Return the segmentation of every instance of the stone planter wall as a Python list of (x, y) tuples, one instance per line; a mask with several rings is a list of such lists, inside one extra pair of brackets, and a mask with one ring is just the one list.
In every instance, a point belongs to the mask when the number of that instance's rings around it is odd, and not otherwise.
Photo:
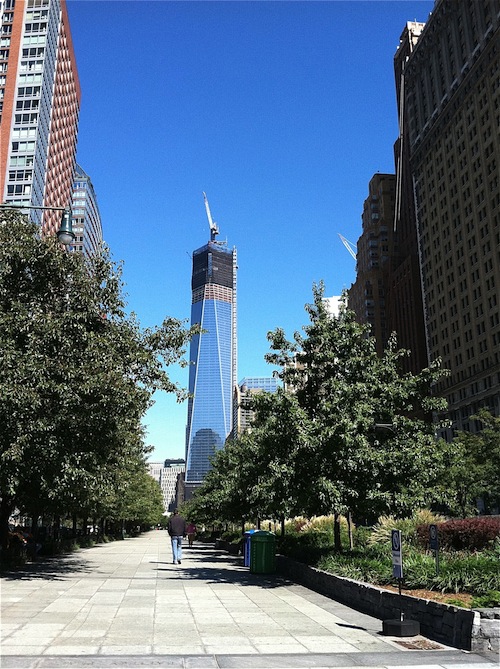
[[(419, 621), (422, 635), (456, 648), (478, 652), (491, 651), (497, 655), (500, 651), (500, 609), (488, 609), (470, 610), (407, 595), (403, 595), (368, 584), (336, 576), (280, 555), (276, 555), (276, 568), (278, 572), (294, 581), (357, 610), (382, 620), (399, 619), (401, 604), (406, 618)], [(215, 548), (234, 554), (238, 554), (239, 546), (220, 539), (215, 539)]]
[[(466, 650), (477, 650), (488, 649), (488, 643), (493, 639), (494, 625), (481, 626), (482, 620), (479, 612), (406, 595), (402, 595), (361, 582), (339, 577), (295, 561), (283, 556), (277, 556), (277, 568), (280, 573), (294, 581), (362, 612), (382, 620), (398, 619), (400, 614), (400, 602), (406, 618), (419, 621), (422, 635), (451, 646)], [(495, 642), (498, 644), (498, 634)], [(490, 636), (482, 636), (483, 633)]]

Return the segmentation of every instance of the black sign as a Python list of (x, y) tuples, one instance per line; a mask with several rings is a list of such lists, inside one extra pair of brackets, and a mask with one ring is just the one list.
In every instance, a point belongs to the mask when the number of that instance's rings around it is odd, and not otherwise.
[(438, 530), (437, 525), (433, 524), (432, 523), (429, 527), (429, 546), (431, 550), (438, 550), (438, 546), (439, 542), (438, 537)]

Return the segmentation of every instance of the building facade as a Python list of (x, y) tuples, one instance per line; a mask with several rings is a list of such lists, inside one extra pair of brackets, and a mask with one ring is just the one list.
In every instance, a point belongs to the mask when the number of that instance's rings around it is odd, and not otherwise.
[[(74, 177), (80, 96), (80, 89), (65, 0), (1, 0), (0, 91), (1, 117), (0, 158), (0, 194), (3, 202), (18, 205), (54, 207), (66, 207), (70, 204)], [(39, 223), (44, 234), (55, 234), (60, 227), (61, 213), (53, 210), (49, 211), (31, 210), (30, 219)]]
[(394, 147), (396, 179), (396, 186), (393, 224), (391, 233), (394, 239), (389, 280), (387, 286), (386, 313), (389, 331), (397, 332), (398, 346), (409, 351), (409, 356), (400, 360), (406, 372), (418, 373), (428, 365), (425, 334), (421, 276), (419, 260), (412, 173), (410, 167), (408, 114), (405, 102), (405, 72), (406, 64), (413, 51), (426, 24), (414, 21), (408, 22), (400, 38), (400, 43), (394, 59), (394, 64), (397, 106), (399, 123), (399, 135)]
[(422, 282), (427, 353), (430, 360), (440, 359), (449, 373), (436, 390), (447, 398), (453, 429), (474, 431), (476, 427), (470, 416), (483, 406), (500, 416), (500, 57), (499, 0), (437, 0), (431, 15), (406, 61), (404, 79), (409, 158), (416, 206), (416, 226)]
[(235, 437), (250, 429), (254, 418), (254, 412), (252, 409), (252, 395), (264, 392), (272, 393), (276, 392), (280, 384), (279, 380), (274, 377), (244, 377), (235, 388), (234, 401), (233, 436)]
[(182, 459), (167, 459), (162, 462), (152, 462), (148, 463), (148, 472), (158, 483), (161, 489), (165, 511), (171, 513), (180, 503), (183, 500), (179, 498), (181, 485), (185, 469), (185, 461)]
[(356, 280), (349, 290), (349, 308), (354, 311), (359, 322), (370, 324), (372, 336), (376, 337), (377, 351), (381, 355), (391, 333), (387, 317), (387, 296), (393, 251), (393, 226), (395, 206), (396, 182), (396, 175), (376, 173), (371, 179), (369, 185), (369, 194), (364, 203), (362, 218), (362, 233), (357, 243), (356, 266)]
[(72, 222), (75, 239), (73, 246), (73, 250), (83, 253), (87, 257), (94, 255), (100, 251), (103, 241), (101, 220), (95, 192), (90, 178), (79, 165), (76, 165), (75, 175), (75, 179), (73, 183), (72, 202)]
[(192, 338), (190, 345), (189, 398), (186, 437), (186, 472), (185, 477), (186, 499), (203, 480), (210, 467), (210, 459), (216, 451), (221, 449), (232, 430), (233, 412), (233, 390), (236, 384), (236, 250), (212, 238), (207, 244), (193, 252), (191, 325), (199, 324), (205, 332)]

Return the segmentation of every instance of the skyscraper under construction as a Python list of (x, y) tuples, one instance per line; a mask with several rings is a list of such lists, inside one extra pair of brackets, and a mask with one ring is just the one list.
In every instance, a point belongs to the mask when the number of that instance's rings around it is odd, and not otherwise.
[(229, 249), (226, 243), (215, 240), (219, 231), (211, 216), (207, 198), (204, 194), (206, 208), (210, 229), (210, 242), (193, 252), (191, 325), (199, 324), (205, 332), (193, 338), (190, 347), (189, 393), (186, 444), (186, 474), (185, 478), (186, 498), (202, 482), (210, 467), (210, 457), (223, 446), (232, 429), (233, 410), (232, 404), (237, 372), (236, 305), (236, 249)]

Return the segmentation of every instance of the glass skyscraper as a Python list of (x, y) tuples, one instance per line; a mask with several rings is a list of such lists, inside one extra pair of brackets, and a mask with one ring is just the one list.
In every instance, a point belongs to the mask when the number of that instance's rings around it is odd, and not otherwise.
[(232, 429), (232, 400), (236, 379), (236, 250), (227, 248), (226, 244), (215, 240), (212, 233), (212, 240), (193, 253), (191, 325), (199, 324), (205, 332), (193, 338), (190, 345), (190, 358), (189, 391), (192, 396), (188, 401), (188, 412), (186, 442), (186, 497), (190, 496), (190, 491), (202, 482), (210, 467), (210, 457), (223, 446)]

